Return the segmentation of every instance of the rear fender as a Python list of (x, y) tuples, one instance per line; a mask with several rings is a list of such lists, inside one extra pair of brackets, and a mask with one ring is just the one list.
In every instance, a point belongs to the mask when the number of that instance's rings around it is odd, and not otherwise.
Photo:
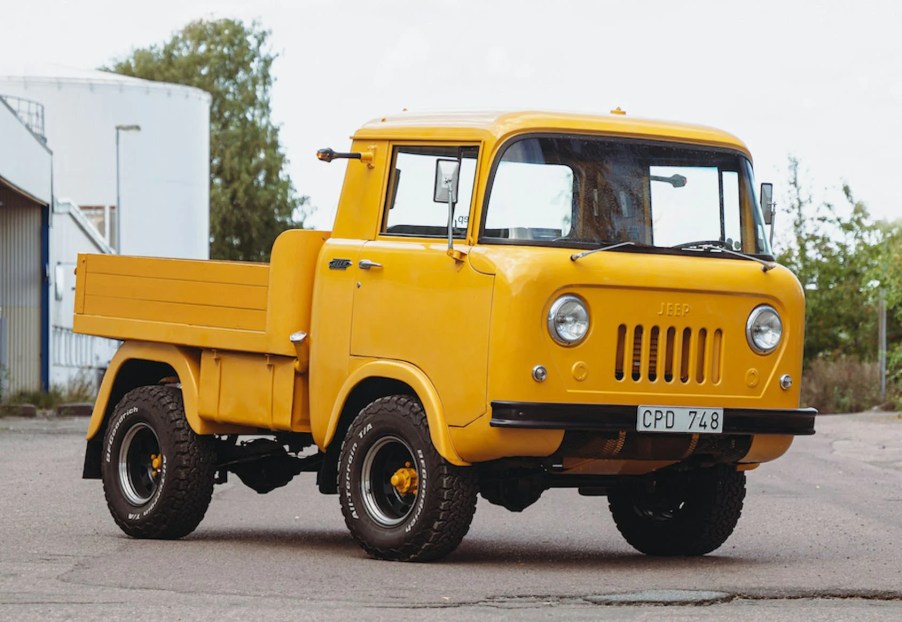
[(137, 387), (167, 381), (180, 382), (183, 398), (186, 418), (192, 430), (199, 435), (230, 433), (236, 431), (234, 426), (228, 426), (200, 418), (198, 411), (198, 391), (200, 372), (200, 351), (195, 348), (180, 347), (175, 345), (134, 341), (128, 341), (121, 346), (110, 363), (102, 381), (94, 406), (86, 437), (90, 441), (102, 431), (105, 420), (125, 393)]

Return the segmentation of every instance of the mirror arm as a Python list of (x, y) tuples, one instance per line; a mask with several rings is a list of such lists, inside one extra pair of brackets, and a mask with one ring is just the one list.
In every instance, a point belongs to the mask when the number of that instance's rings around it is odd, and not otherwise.
[(448, 244), (447, 255), (458, 262), (462, 262), (466, 256), (466, 251), (460, 251), (455, 249), (453, 245), (453, 223), (454, 197), (451, 186), (454, 184), (450, 179), (448, 182), (449, 189), (448, 200)]
[(329, 163), (335, 159), (356, 159), (366, 164), (368, 168), (374, 168), (375, 147), (370, 150), (363, 152), (335, 152), (331, 147), (317, 150), (316, 155), (318, 160)]
[(776, 211), (773, 207), (774, 204), (772, 204), (771, 209), (771, 217), (769, 237), (769, 244), (773, 253), (773, 241), (775, 226), (776, 215)]
[(453, 209), (454, 205), (453, 200), (453, 193), (449, 187), (448, 206), (448, 254), (453, 255)]

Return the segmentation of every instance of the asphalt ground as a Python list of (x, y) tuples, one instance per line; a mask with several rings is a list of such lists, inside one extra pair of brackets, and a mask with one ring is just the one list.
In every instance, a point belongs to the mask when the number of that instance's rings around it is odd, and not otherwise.
[(217, 487), (207, 516), (194, 534), (178, 542), (132, 540), (121, 533), (107, 512), (100, 482), (80, 480), (86, 418), (0, 418), (0, 620), (253, 620), (634, 620), (902, 620), (902, 416), (893, 412), (818, 417), (816, 436), (797, 439), (787, 455), (748, 474), (748, 494), (737, 530), (721, 549), (703, 558), (660, 559), (641, 556), (624, 542), (614, 526), (603, 498), (581, 497), (571, 490), (551, 490), (536, 504), (518, 515), (480, 500), (471, 530), (458, 550), (443, 561), (424, 565), (372, 561), (350, 540), (336, 498), (317, 493), (311, 474), (267, 495), (259, 495), (233, 479)]

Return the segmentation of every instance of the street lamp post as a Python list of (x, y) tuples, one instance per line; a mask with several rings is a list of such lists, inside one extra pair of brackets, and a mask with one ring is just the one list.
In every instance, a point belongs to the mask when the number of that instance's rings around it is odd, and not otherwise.
[(116, 212), (115, 214), (116, 222), (115, 230), (116, 236), (116, 247), (117, 253), (121, 254), (122, 249), (121, 240), (121, 227), (120, 176), (120, 151), (119, 147), (120, 141), (120, 132), (129, 132), (133, 131), (137, 132), (141, 130), (140, 125), (135, 124), (115, 125), (116, 135)]

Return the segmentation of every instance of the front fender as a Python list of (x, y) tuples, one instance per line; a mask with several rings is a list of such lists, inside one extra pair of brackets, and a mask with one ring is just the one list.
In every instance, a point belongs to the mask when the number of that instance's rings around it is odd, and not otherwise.
[(458, 466), (469, 466), (470, 463), (462, 459), (453, 446), (440, 397), (427, 375), (419, 368), (407, 362), (392, 360), (364, 360), (361, 365), (351, 372), (339, 392), (334, 402), (328, 421), (318, 424), (314, 422), (312, 429), (314, 439), (320, 447), (326, 447), (333, 441), (346, 402), (352, 391), (362, 382), (371, 378), (382, 378), (394, 380), (404, 383), (414, 391), (424, 408), (432, 442), (437, 452), (447, 461)]

